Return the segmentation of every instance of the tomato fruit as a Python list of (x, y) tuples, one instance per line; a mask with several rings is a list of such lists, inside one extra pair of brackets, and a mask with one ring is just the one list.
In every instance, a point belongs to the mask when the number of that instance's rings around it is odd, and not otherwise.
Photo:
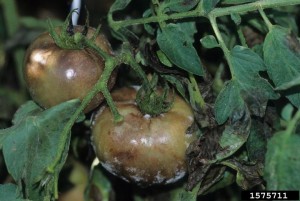
[(181, 97), (175, 94), (173, 106), (168, 112), (155, 116), (146, 115), (142, 114), (135, 102), (137, 90), (129, 87), (115, 90), (111, 93), (119, 112), (124, 118), (123, 122), (115, 123), (112, 115), (108, 107), (102, 107), (96, 117), (92, 129), (92, 139), (97, 156), (104, 168), (127, 181), (133, 182), (143, 186), (150, 186), (156, 184), (166, 184), (175, 182), (184, 176), (186, 172), (185, 153), (188, 146), (196, 137), (194, 133), (186, 133), (187, 130), (194, 121), (192, 109)]
[[(48, 32), (47, 32), (40, 35), (29, 47), (26, 53), (23, 72), (25, 81), (32, 99), (38, 103), (41, 107), (48, 108), (65, 101), (77, 98), (82, 100), (99, 79), (105, 66), (103, 58), (97, 54), (91, 49), (87, 48), (81, 49), (63, 49), (57, 46), (55, 42)], [(112, 54), (112, 50), (108, 41), (104, 35), (99, 34), (95, 40), (95, 44), (107, 53)], [(85, 110), (85, 112), (89, 112), (98, 106), (104, 99), (102, 93), (98, 93), (92, 100)], [(108, 84), (108, 88), (111, 89), (115, 82), (116, 74), (114, 73), (111, 77)], [(96, 30), (89, 27), (86, 38), (91, 38)], [(74, 32), (76, 33), (80, 32), (85, 28), (82, 26), (74, 26)], [(56, 28), (57, 33), (61, 33), (61, 28)]]

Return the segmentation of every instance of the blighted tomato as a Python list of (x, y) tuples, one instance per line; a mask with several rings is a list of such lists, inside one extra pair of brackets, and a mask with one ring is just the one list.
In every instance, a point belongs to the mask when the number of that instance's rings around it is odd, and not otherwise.
[[(77, 98), (82, 100), (95, 84), (98, 80), (102, 73), (104, 68), (104, 60), (92, 50), (88, 48), (76, 50), (67, 49), (63, 49), (57, 46), (48, 32), (42, 34), (31, 44), (26, 53), (24, 64), (24, 78), (31, 96), (33, 100), (37, 102), (41, 106), (45, 108), (51, 107), (65, 101)], [(112, 54), (112, 50), (109, 43), (104, 35), (99, 34), (95, 41), (96, 45), (108, 53)], [(104, 99), (103, 95), (99, 92), (90, 103), (85, 110), (86, 113), (97, 107)], [(115, 83), (116, 74), (114, 73), (111, 77), (108, 84), (109, 90)], [(91, 38), (95, 32), (95, 29), (89, 28), (86, 37)], [(74, 33), (83, 31), (83, 26), (74, 26)], [(61, 32), (60, 27), (55, 30), (59, 33)]]
[(121, 88), (112, 93), (113, 98), (120, 113), (124, 118), (123, 122), (115, 123), (111, 112), (108, 107), (103, 107), (96, 116), (92, 130), (93, 142), (97, 156), (104, 168), (127, 181), (133, 182), (143, 186), (148, 186), (156, 184), (165, 184), (172, 183), (183, 177), (186, 173), (185, 151), (190, 143), (196, 138), (195, 134), (187, 133), (187, 130), (194, 121), (192, 109), (184, 100), (177, 95), (175, 95), (173, 106), (167, 113), (163, 113), (158, 116), (154, 117), (147, 115), (143, 115), (135, 103), (136, 88)]

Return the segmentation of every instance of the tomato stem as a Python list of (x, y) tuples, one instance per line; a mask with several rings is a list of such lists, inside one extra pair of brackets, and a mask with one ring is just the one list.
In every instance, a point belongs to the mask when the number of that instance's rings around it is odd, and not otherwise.
[(190, 83), (192, 87), (192, 91), (195, 93), (190, 93), (190, 96), (194, 97), (192, 98), (195, 102), (195, 104), (199, 105), (201, 109), (205, 109), (206, 104), (199, 89), (198, 85), (194, 76), (192, 75), (194, 74), (189, 73), (189, 77)]
[(142, 113), (146, 114), (155, 115), (155, 116), (168, 111), (172, 108), (172, 101), (167, 101), (169, 92), (169, 87), (165, 87), (163, 90), (163, 94), (161, 95), (156, 92), (158, 77), (154, 75), (151, 81), (148, 80), (147, 76), (140, 65), (136, 62), (128, 46), (126, 49), (126, 45), (125, 43), (123, 50), (123, 54), (121, 54), (121, 59), (123, 63), (127, 64), (142, 78), (143, 82), (143, 83), (137, 94), (136, 101), (138, 106)]
[[(199, 17), (207, 17), (207, 13), (203, 9), (201, 10), (196, 7), (196, 9), (185, 12), (183, 12), (168, 14), (157, 15), (144, 18), (133, 19), (116, 21), (113, 18), (113, 13), (108, 13), (108, 21), (113, 30), (117, 30), (129, 26), (142, 24), (153, 23), (160, 23), (166, 21), (190, 18)], [(282, 6), (289, 6), (296, 5), (300, 4), (300, 0), (265, 0), (261, 1), (256, 1), (254, 2), (231, 6), (216, 8), (209, 12), (209, 15), (216, 17), (220, 17), (229, 15), (234, 14), (242, 14), (258, 10), (258, 8), (264, 9), (269, 8), (274, 8)]]
[(223, 50), (223, 52), (228, 64), (232, 78), (233, 78), (234, 80), (235, 76), (234, 68), (233, 68), (230, 54), (230, 50), (228, 49), (220, 31), (217, 23), (216, 18), (215, 16), (209, 16), (209, 19), (214, 32), (222, 50)]
[(114, 119), (115, 122), (119, 122), (123, 120), (123, 116), (119, 113), (113, 100), (109, 90), (108, 89), (107, 84), (110, 77), (113, 71), (116, 67), (118, 64), (115, 59), (108, 59), (105, 64), (105, 68), (103, 72), (97, 85), (98, 88), (102, 93), (105, 98), (108, 105), (113, 115)]
[[(114, 57), (112, 56), (97, 46), (94, 42), (95, 38), (94, 40), (94, 36), (93, 35), (92, 39), (88, 39), (86, 38), (85, 40), (86, 46), (96, 51), (97, 53), (98, 54), (106, 61), (110, 60)], [(100, 28), (99, 26), (97, 29), (96, 32), (98, 29), (99, 28), (100, 30)], [(105, 68), (108, 68), (106, 65)]]
[(272, 26), (273, 26), (269, 19), (268, 18), (266, 14), (262, 8), (260, 8), (259, 11), (260, 14), (263, 19), (269, 30), (271, 30)]

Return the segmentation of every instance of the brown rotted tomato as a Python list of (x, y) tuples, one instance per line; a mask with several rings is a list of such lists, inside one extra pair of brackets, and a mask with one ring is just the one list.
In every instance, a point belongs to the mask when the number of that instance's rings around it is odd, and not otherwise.
[(106, 107), (102, 107), (96, 116), (92, 129), (92, 138), (97, 157), (104, 168), (127, 181), (129, 181), (145, 187), (157, 184), (167, 184), (175, 182), (181, 178), (186, 174), (186, 170), (185, 153), (188, 146), (196, 137), (194, 133), (187, 133), (187, 130), (194, 121), (192, 109), (182, 98), (176, 94), (172, 108), (167, 112), (154, 117), (142, 114), (135, 102), (136, 92), (136, 88), (122, 88), (112, 92), (113, 98), (120, 113), (124, 118), (123, 122), (115, 123), (111, 111)]
[[(57, 46), (48, 32), (42, 34), (31, 44), (26, 53), (23, 72), (25, 81), (32, 99), (44, 108), (49, 108), (62, 102), (73, 99), (78, 98), (82, 100), (95, 84), (98, 80), (104, 69), (104, 60), (92, 50), (88, 48), (77, 50), (63, 49)], [(99, 34), (94, 43), (103, 50), (112, 55), (112, 50), (108, 41), (104, 35)], [(85, 110), (85, 112), (89, 112), (98, 106), (104, 99), (102, 93), (98, 93), (92, 100)], [(111, 89), (115, 82), (116, 74), (114, 73), (111, 77), (108, 84), (108, 88)], [(88, 28), (87, 38), (91, 38), (96, 30), (92, 28)], [(83, 26), (74, 26), (74, 33), (83, 31)], [(59, 33), (61, 33), (60, 28), (55, 30)]]

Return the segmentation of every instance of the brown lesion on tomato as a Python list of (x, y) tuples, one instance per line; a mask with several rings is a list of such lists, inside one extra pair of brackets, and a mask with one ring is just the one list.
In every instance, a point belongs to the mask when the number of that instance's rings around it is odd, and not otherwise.
[(143, 115), (135, 103), (136, 88), (122, 88), (112, 92), (112, 96), (119, 111), (125, 118), (122, 122), (115, 123), (108, 107), (102, 108), (96, 116), (93, 127), (93, 141), (95, 145), (98, 158), (106, 169), (127, 181), (130, 181), (139, 185), (146, 186), (157, 184), (173, 183), (183, 177), (186, 173), (185, 152), (189, 143), (197, 138), (192, 134), (186, 134), (186, 130), (193, 122), (193, 112), (189, 105), (176, 94), (173, 107), (167, 112), (157, 116)]
[[(24, 62), (24, 78), (33, 100), (42, 107), (46, 109), (66, 101), (77, 98), (83, 101), (83, 99), (99, 80), (105, 66), (105, 62), (103, 58), (92, 49), (86, 47), (82, 49), (63, 49), (58, 46), (48, 32), (45, 32), (38, 37), (30, 46), (27, 51)], [(104, 35), (99, 34), (96, 38), (95, 43), (98, 47), (107, 53), (113, 56), (113, 52), (109, 43)], [(99, 92), (91, 101), (84, 111), (86, 113), (96, 108), (104, 99), (102, 92)], [(116, 80), (117, 70), (114, 70), (111, 75), (108, 81), (107, 88), (111, 90)], [(94, 28), (89, 27), (88, 29), (87, 36), (89, 39), (93, 37), (96, 31)], [(80, 32), (83, 30), (83, 26), (74, 26), (74, 33)], [(55, 30), (57, 34), (61, 34), (62, 27), (57, 27)]]

